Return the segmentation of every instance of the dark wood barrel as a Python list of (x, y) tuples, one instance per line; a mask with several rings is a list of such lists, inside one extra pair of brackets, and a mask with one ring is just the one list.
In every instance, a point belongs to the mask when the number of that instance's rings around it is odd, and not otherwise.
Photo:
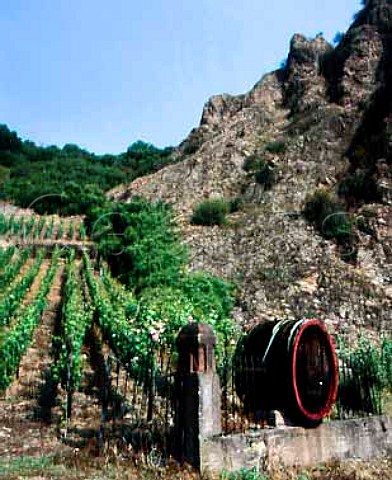
[(263, 323), (256, 326), (239, 341), (234, 358), (234, 370), (236, 390), (248, 412), (255, 414), (260, 411), (280, 410), (292, 424), (310, 427), (318, 425), (329, 413), (336, 398), (338, 386), (338, 367), (334, 344), (323, 323), (315, 319), (308, 320), (290, 320)]

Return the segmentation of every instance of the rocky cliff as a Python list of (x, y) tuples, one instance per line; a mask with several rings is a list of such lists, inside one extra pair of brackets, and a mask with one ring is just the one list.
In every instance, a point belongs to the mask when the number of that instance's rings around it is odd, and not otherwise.
[[(239, 286), (239, 303), (233, 314), (241, 324), (248, 325), (260, 320), (304, 315), (321, 317), (334, 329), (341, 332), (359, 327), (380, 330), (392, 330), (392, 0), (369, 0), (336, 47), (332, 47), (319, 35), (312, 40), (296, 33), (292, 38), (286, 66), (264, 76), (248, 93), (239, 96), (223, 95), (214, 96), (205, 104), (200, 123), (177, 149), (178, 162), (152, 175), (138, 179), (111, 192), (113, 198), (126, 200), (137, 194), (154, 200), (161, 199), (173, 205), (186, 242), (191, 250), (190, 268), (206, 270), (234, 281)], [(340, 196), (347, 218), (355, 227), (355, 261), (347, 261), (333, 240), (325, 238), (308, 223), (302, 214), (306, 197), (320, 188)], [(215, 197), (242, 198), (242, 208), (229, 216), (229, 223), (224, 227), (192, 226), (189, 221), (192, 210), (201, 200)], [(248, 157), (261, 158), (274, 168), (275, 184), (269, 189), (257, 182), (245, 167)], [(367, 228), (358, 228), (365, 221)]]

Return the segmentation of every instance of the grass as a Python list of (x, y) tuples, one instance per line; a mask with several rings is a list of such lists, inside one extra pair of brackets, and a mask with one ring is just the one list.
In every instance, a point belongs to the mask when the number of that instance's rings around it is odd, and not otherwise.
[(356, 460), (350, 460), (301, 469), (295, 468), (281, 468), (272, 472), (258, 472), (256, 468), (250, 469), (243, 468), (235, 472), (224, 471), (218, 476), (202, 476), (187, 466), (180, 467), (174, 462), (164, 467), (155, 467), (142, 463), (135, 463), (131, 458), (110, 456), (104, 457), (92, 457), (79, 452), (75, 452), (70, 457), (51, 455), (39, 457), (15, 457), (11, 459), (0, 459), (0, 479), (15, 480), (26, 478), (37, 480), (59, 479), (64, 480), (195, 480), (351, 480), (359, 479), (374, 480), (386, 480), (391, 478), (392, 468), (392, 458), (374, 459), (370, 461)]
[(130, 458), (109, 456), (94, 457), (75, 450), (73, 456), (50, 455), (39, 457), (23, 456), (6, 459), (0, 459), (0, 479), (15, 480), (26, 478), (37, 480), (59, 479), (64, 480), (151, 480), (157, 479), (166, 480), (200, 480), (198, 473), (187, 467), (180, 467), (174, 462), (164, 467), (156, 467), (143, 463), (139, 463)]
[[(14, 475), (17, 478), (27, 478), (39, 475), (45, 475), (45, 478), (61, 478), (67, 470), (64, 465), (59, 465), (55, 463), (55, 457), (51, 456), (36, 457), (26, 456), (28, 457), (23, 456), (7, 459), (0, 459), (0, 478), (12, 479)], [(49, 474), (52, 477), (48, 477)]]

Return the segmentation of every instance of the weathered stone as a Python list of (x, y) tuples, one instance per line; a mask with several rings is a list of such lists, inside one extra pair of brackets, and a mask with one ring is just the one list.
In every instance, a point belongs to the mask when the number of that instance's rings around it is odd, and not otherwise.
[(214, 437), (203, 441), (201, 448), (201, 464), (203, 473), (218, 474), (223, 470), (234, 471), (240, 468), (277, 471), (284, 466), (306, 467), (351, 458), (370, 459), (380, 457), (390, 457), (392, 453), (392, 426), (391, 419), (385, 416), (325, 423), (315, 429), (304, 429), (297, 427), (283, 427), (246, 434), (223, 437)]
[[(392, 103), (388, 99), (391, 84), (389, 62), (392, 2), (383, 0), (371, 0), (334, 50), (320, 35), (310, 40), (299, 34), (293, 36), (286, 66), (263, 77), (247, 94), (238, 96), (222, 95), (213, 97), (204, 108), (201, 123), (177, 149), (179, 162), (112, 192), (113, 197), (127, 199), (138, 193), (152, 200), (162, 200), (172, 204), (185, 241), (191, 252), (190, 270), (203, 270), (233, 281), (239, 286), (239, 305), (234, 316), (241, 325), (281, 315), (294, 316), (308, 315), (317, 316), (339, 332), (364, 327), (392, 330), (392, 299), (390, 294), (392, 254), (391, 158), (392, 154)], [(358, 258), (356, 266), (342, 260), (336, 243), (325, 240), (302, 218), (301, 213), (306, 197), (319, 187), (335, 191), (345, 172), (355, 170), (348, 150), (354, 149), (356, 137), (373, 138), (375, 134), (367, 130), (360, 134), (366, 114), (378, 94), (381, 107), (386, 106), (385, 119), (381, 119), (374, 160), (371, 145), (364, 144), (359, 151), (362, 159), (371, 159), (383, 204), (368, 205), (368, 212), (358, 211), (368, 222), (373, 234), (358, 231)], [(225, 228), (191, 226), (188, 221), (196, 204), (207, 198), (220, 197), (228, 200), (239, 196), (246, 201), (241, 210), (229, 216), (228, 224)], [(277, 181), (269, 191), (255, 181), (255, 175), (244, 170), (245, 159), (252, 155), (270, 162), (276, 171)], [(276, 153), (272, 147), (279, 142), (283, 142), (283, 148)], [(376, 306), (367, 305), (363, 302), (370, 295)], [(356, 212), (348, 217), (355, 222)]]

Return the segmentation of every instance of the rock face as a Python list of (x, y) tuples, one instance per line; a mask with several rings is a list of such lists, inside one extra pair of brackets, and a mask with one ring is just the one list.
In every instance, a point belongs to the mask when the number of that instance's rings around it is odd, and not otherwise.
[[(305, 315), (318, 316), (339, 332), (361, 328), (392, 330), (392, 73), (392, 0), (369, 0), (335, 49), (319, 35), (312, 40), (297, 34), (292, 37), (286, 66), (265, 76), (248, 93), (239, 96), (219, 95), (212, 97), (204, 107), (199, 127), (194, 129), (176, 150), (179, 162), (110, 192), (113, 198), (129, 199), (140, 194), (152, 200), (163, 200), (173, 205), (186, 242), (191, 250), (191, 269), (203, 269), (232, 280), (238, 285), (238, 305), (233, 314), (240, 323), (247, 325), (260, 320)], [(338, 192), (340, 183), (347, 174), (354, 175), (357, 170), (374, 179), (382, 196), (375, 202), (346, 204), (351, 219), (366, 218), (369, 229), (358, 231), (358, 255), (356, 265), (345, 262), (333, 242), (322, 238), (304, 219), (301, 214), (306, 196), (319, 187)], [(229, 225), (223, 228), (191, 226), (189, 220), (192, 210), (201, 200), (213, 197), (242, 198), (245, 202), (241, 210), (229, 216)], [(244, 168), (244, 163), (251, 154), (274, 166), (277, 181), (268, 192)]]

